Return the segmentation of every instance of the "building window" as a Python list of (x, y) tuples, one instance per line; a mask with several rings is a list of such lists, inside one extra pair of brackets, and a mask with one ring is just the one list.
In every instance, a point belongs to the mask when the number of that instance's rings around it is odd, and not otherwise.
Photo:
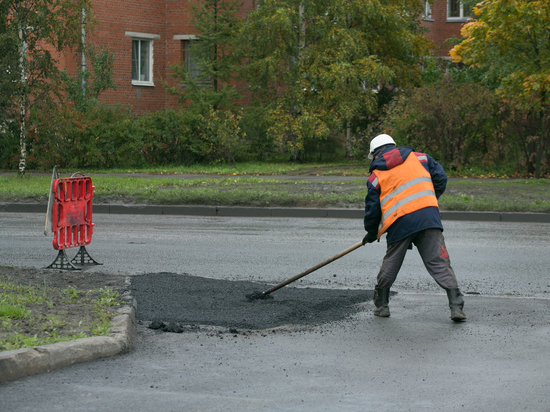
[(132, 63), (131, 72), (133, 85), (144, 86), (154, 86), (153, 79), (153, 40), (161, 38), (159, 35), (143, 33), (126, 32), (126, 36), (132, 37)]
[(151, 66), (152, 50), (151, 41), (147, 40), (132, 40), (132, 80), (139, 82), (151, 82)]
[(468, 19), (471, 15), (471, 8), (467, 6), (464, 6), (460, 0), (448, 0), (448, 8), (447, 21), (463, 21)]
[(432, 20), (431, 4), (430, 4), (429, 0), (424, 0), (424, 4), (422, 18), (425, 20)]
[(184, 40), (183, 43), (184, 52), (183, 56), (185, 67), (192, 79), (199, 80), (201, 76), (200, 65), (199, 67), (198, 62), (197, 55), (193, 51), (193, 46), (197, 44), (197, 40)]
[(206, 86), (210, 84), (210, 80), (208, 76), (201, 72), (200, 66), (198, 63), (198, 57), (196, 53), (194, 53), (194, 48), (197, 45), (198, 41), (195, 35), (178, 35), (173, 38), (181, 41), (182, 59), (182, 63), (192, 79), (194, 79), (200, 85)]

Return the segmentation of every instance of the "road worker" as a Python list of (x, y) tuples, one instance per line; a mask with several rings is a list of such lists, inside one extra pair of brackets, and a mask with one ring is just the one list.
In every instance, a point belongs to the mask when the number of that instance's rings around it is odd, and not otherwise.
[(387, 233), (387, 248), (381, 268), (378, 274), (374, 297), (374, 315), (382, 317), (390, 317), (389, 303), (390, 289), (395, 280), (403, 262), (407, 250), (416, 246), (429, 273), (439, 285), (446, 290), (451, 311), (451, 319), (456, 322), (464, 321), (466, 317), (463, 311), (464, 299), (458, 287), (456, 276), (451, 266), (443, 235), (443, 231), (437, 199), (444, 193), (447, 182), (447, 176), (441, 165), (427, 154), (416, 152), (408, 146), (397, 147), (392, 137), (386, 134), (382, 134), (375, 137), (370, 144), (369, 157), (372, 161), (369, 170), (371, 174), (367, 181), (368, 192), (365, 199), (365, 209), (364, 226), (367, 233), (363, 240), (363, 244), (379, 241), (382, 234)]

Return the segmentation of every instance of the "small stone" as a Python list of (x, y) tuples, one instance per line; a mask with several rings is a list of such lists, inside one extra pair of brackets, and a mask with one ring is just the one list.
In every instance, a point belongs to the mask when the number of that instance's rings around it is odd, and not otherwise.
[(165, 326), (163, 322), (157, 321), (153, 321), (149, 326), (150, 329), (160, 329), (164, 327)]

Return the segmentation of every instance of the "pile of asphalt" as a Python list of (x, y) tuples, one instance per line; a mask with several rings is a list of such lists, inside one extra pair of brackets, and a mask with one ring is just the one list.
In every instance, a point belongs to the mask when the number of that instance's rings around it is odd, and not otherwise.
[(272, 299), (247, 300), (246, 295), (254, 292), (267, 290), (274, 285), (245, 281), (219, 280), (183, 274), (160, 272), (132, 277), (131, 292), (137, 301), (136, 319), (142, 323), (148, 323), (150, 328), (173, 332), (182, 332), (194, 330), (201, 325), (258, 330), (290, 325), (306, 326), (327, 323), (344, 319), (360, 310), (359, 303), (372, 301), (373, 290), (345, 290), (284, 287), (272, 293)]

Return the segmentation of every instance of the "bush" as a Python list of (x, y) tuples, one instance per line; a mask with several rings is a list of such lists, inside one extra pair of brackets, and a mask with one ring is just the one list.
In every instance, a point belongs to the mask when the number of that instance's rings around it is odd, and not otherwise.
[(185, 111), (176, 111), (169, 109), (162, 111), (147, 114), (135, 119), (136, 126), (139, 131), (139, 137), (134, 140), (135, 156), (141, 156), (144, 163), (151, 165), (180, 164), (191, 164), (205, 159), (204, 153), (206, 146), (197, 139), (193, 139), (193, 132), (199, 129), (198, 121)]
[(202, 154), (210, 162), (217, 162), (226, 161), (228, 164), (235, 163), (234, 153), (240, 142), (242, 137), (242, 132), (239, 125), (239, 122), (242, 116), (235, 114), (230, 111), (215, 110), (211, 108), (209, 112), (205, 115), (199, 114), (197, 117), (197, 131), (195, 137), (200, 144), (202, 149)]
[[(166, 110), (147, 114), (134, 118), (129, 110), (120, 106), (111, 106), (101, 103), (89, 106), (85, 112), (78, 111), (72, 104), (46, 107), (33, 111), (28, 134), (28, 168), (44, 170), (49, 169), (56, 165), (62, 168), (114, 168), (139, 167), (147, 165), (191, 164), (201, 162), (234, 162), (244, 135), (240, 127), (241, 116), (228, 112), (211, 110), (208, 114), (195, 116), (187, 111)], [(14, 139), (14, 133), (3, 133), (0, 137), (6, 143), (1, 153), (3, 167), (12, 167), (18, 163), (18, 139)]]
[(139, 133), (134, 124), (130, 111), (120, 106), (108, 106), (101, 103), (92, 106), (84, 113), (77, 110), (70, 104), (58, 106), (52, 106), (33, 111), (28, 136), (29, 155), (28, 162), (28, 168), (48, 169), (56, 165), (63, 168), (112, 167), (121, 166), (138, 166), (145, 163), (140, 156), (135, 156), (135, 142), (139, 137)]
[(60, 167), (65, 167), (76, 166), (78, 155), (73, 152), (80, 144), (80, 138), (84, 128), (83, 120), (81, 114), (73, 110), (70, 105), (58, 107), (48, 105), (36, 110), (32, 110), (29, 125), (27, 132), (27, 169), (48, 169), (56, 165)]
[(237, 161), (255, 160), (262, 161), (266, 161), (274, 157), (277, 153), (277, 147), (274, 137), (267, 132), (270, 126), (266, 113), (266, 111), (263, 107), (251, 106), (246, 108), (244, 113), (240, 121), (240, 128), (243, 132), (243, 139), (242, 144), (236, 149), (235, 157)]
[(3, 123), (0, 121), (0, 168), (7, 169), (14, 169), (18, 166), (20, 150), (19, 141), (19, 130), (17, 122), (13, 121), (7, 121)]
[(401, 96), (389, 106), (387, 115), (382, 124), (382, 128), (394, 137), (399, 144), (409, 145), (420, 151), (427, 152), (445, 166), (455, 170), (465, 169), (472, 165), (484, 165), (491, 168), (503, 161), (509, 161), (507, 149), (508, 145), (503, 135), (496, 132), (499, 121), (498, 110), (498, 102), (494, 94), (482, 86), (477, 84), (454, 82), (449, 75), (440, 80)]

